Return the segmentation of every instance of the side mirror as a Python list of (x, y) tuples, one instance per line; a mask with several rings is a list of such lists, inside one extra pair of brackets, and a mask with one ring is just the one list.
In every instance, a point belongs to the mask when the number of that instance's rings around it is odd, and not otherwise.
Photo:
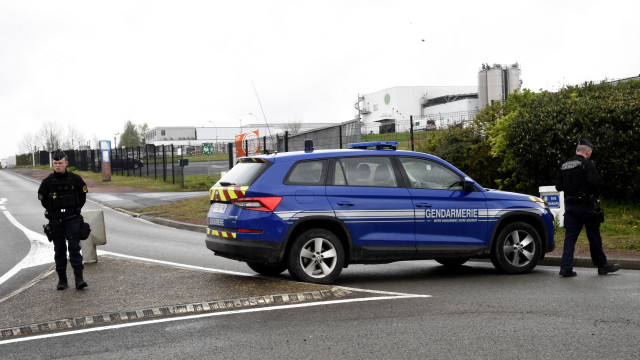
[(477, 189), (475, 181), (474, 181), (470, 179), (465, 179), (464, 182), (464, 191), (467, 192), (473, 192)]

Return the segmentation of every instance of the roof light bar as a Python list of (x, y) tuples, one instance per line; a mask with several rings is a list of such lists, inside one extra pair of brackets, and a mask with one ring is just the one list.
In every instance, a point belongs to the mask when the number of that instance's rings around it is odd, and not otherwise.
[(374, 148), (380, 150), (387, 148), (392, 150), (396, 150), (397, 146), (397, 141), (370, 141), (372, 142), (350, 143), (349, 142), (348, 147), (352, 149), (361, 149)]

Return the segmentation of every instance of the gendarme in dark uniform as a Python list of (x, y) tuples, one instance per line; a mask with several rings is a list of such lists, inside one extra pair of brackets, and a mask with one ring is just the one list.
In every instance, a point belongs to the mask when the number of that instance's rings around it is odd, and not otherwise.
[(598, 274), (603, 275), (617, 271), (622, 267), (618, 264), (609, 264), (603, 250), (600, 232), (600, 223), (604, 220), (596, 201), (601, 183), (601, 178), (596, 169), (594, 163), (590, 159), (594, 146), (588, 139), (582, 139), (578, 144), (575, 155), (562, 164), (556, 180), (556, 189), (564, 192), (564, 201), (565, 205), (564, 224), (566, 231), (564, 246), (559, 275), (563, 277), (570, 277), (578, 275), (573, 270), (575, 244), (584, 225), (590, 248), (590, 252), (593, 264), (598, 267)]
[(67, 265), (67, 245), (68, 243), (69, 261), (74, 272), (76, 289), (84, 289), (87, 285), (83, 278), (83, 259), (80, 246), (80, 231), (83, 221), (81, 210), (86, 201), (87, 186), (83, 179), (78, 175), (66, 170), (68, 163), (65, 152), (57, 150), (52, 155), (54, 172), (43, 180), (38, 190), (38, 198), (45, 209), (45, 216), (49, 221), (50, 230), (47, 235), (54, 244), (56, 270), (59, 280), (57, 290), (65, 290), (68, 286), (66, 271)]

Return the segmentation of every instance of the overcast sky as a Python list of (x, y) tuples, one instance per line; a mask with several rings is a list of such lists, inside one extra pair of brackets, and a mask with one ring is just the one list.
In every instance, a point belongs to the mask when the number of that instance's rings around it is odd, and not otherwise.
[(268, 122), (339, 122), (354, 119), (356, 95), (398, 86), (477, 85), (477, 73), (483, 63), (521, 64), (523, 87), (535, 90), (556, 90), (565, 85), (640, 75), (640, 23), (639, 0), (620, 1), (536, 1), (318, 0), (178, 1), (144, 0), (106, 1), (0, 0), (0, 159), (16, 154), (25, 135), (39, 133), (47, 121), (59, 125), (65, 132), (72, 126), (88, 141), (95, 139), (113, 140), (114, 134), (122, 132), (127, 121), (151, 126), (188, 126), (237, 125), (264, 121), (252, 82), (256, 87)]

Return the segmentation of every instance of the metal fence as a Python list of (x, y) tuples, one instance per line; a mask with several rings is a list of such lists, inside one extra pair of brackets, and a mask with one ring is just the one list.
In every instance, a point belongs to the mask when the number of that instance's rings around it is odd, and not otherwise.
[[(346, 148), (348, 144), (363, 141), (388, 140), (398, 141), (398, 147), (414, 150), (415, 144), (428, 136), (430, 132), (444, 129), (454, 126), (465, 126), (474, 120), (477, 112), (471, 111), (435, 115), (411, 116), (407, 119), (397, 119), (391, 124), (382, 124), (374, 126), (365, 126), (357, 119), (335, 125), (294, 134), (285, 133), (253, 138), (242, 145), (244, 154), (249, 149), (260, 149), (260, 153), (286, 152), (304, 150), (304, 142), (308, 139), (313, 140), (314, 149), (335, 149)], [(148, 145), (128, 148), (112, 149), (110, 161), (112, 175), (146, 177), (157, 179), (175, 184), (183, 184), (186, 176), (203, 176), (206, 181), (212, 175), (217, 175), (232, 168), (235, 164), (237, 152), (236, 143), (229, 142), (226, 147), (217, 146), (214, 151), (226, 153), (225, 160), (211, 160), (203, 156), (203, 146)], [(100, 150), (66, 150), (70, 166), (82, 171), (102, 172), (102, 157)], [(49, 152), (41, 151), (38, 156), (42, 165), (49, 165)]]

